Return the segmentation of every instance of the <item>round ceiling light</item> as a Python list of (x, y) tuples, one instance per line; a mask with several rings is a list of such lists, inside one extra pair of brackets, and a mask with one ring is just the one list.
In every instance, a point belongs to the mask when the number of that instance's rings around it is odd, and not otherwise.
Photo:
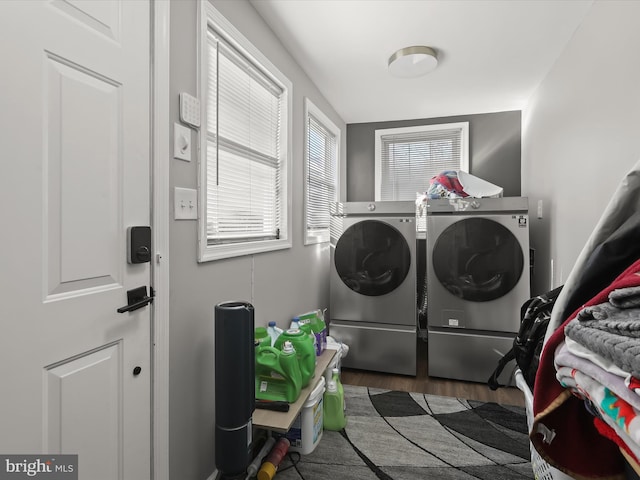
[(431, 47), (421, 46), (413, 46), (400, 49), (391, 56), (388, 61), (388, 67), (391, 74), (397, 77), (406, 78), (415, 78), (426, 74), (434, 70), (438, 63), (436, 52)]

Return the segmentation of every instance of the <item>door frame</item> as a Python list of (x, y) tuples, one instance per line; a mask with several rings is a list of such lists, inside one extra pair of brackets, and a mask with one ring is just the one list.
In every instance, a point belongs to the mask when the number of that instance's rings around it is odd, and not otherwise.
[(151, 215), (153, 228), (154, 256), (152, 260), (152, 282), (157, 293), (153, 308), (151, 359), (153, 373), (151, 398), (152, 430), (151, 478), (155, 480), (169, 480), (169, 290), (170, 286), (169, 265), (169, 244), (170, 142), (170, 1), (151, 0), (151, 30), (152, 34), (151, 45), (152, 76), (150, 80), (152, 93), (151, 104), (152, 137), (151, 144), (152, 155), (151, 192)]

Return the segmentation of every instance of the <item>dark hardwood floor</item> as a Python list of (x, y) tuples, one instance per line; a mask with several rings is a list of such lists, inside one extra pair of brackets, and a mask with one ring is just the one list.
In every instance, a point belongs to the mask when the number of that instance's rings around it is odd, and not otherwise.
[(418, 360), (416, 377), (344, 368), (340, 371), (342, 384), (364, 386), (393, 390), (433, 394), (510, 405), (525, 406), (524, 394), (515, 387), (503, 387), (493, 391), (485, 384), (436, 378), (427, 376), (427, 343), (418, 339)]

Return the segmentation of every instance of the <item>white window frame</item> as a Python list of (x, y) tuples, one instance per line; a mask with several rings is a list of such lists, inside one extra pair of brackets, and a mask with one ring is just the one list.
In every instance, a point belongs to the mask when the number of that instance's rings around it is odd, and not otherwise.
[(303, 224), (304, 232), (304, 244), (308, 245), (326, 242), (330, 241), (330, 230), (328, 225), (326, 229), (311, 231), (307, 222), (308, 217), (307, 213), (309, 198), (309, 153), (308, 149), (309, 143), (309, 119), (311, 115), (325, 129), (335, 137), (334, 153), (336, 162), (334, 184), (335, 192), (334, 201), (337, 202), (339, 197), (339, 169), (341, 164), (340, 159), (341, 131), (309, 98), (305, 98), (304, 111), (304, 120), (305, 124), (304, 133), (304, 220)]
[[(243, 35), (217, 10), (207, 0), (201, 0), (199, 11), (200, 19), (199, 42), (199, 74), (198, 95), (201, 100), (201, 125), (199, 133), (198, 178), (199, 201), (198, 210), (198, 262), (204, 262), (233, 257), (291, 248), (292, 228), (292, 186), (291, 163), (292, 141), (292, 83)], [(210, 28), (254, 64), (260, 67), (267, 76), (283, 89), (283, 103), (281, 141), (281, 161), (284, 165), (281, 180), (282, 195), (281, 215), (283, 223), (279, 239), (273, 239), (209, 245), (207, 235), (207, 115), (206, 109), (207, 87), (207, 33)]]
[[(461, 129), (460, 156), (460, 166), (455, 170), (462, 170), (468, 173), (469, 165), (469, 122), (457, 122), (450, 123), (414, 126), (375, 130), (375, 200), (380, 202), (382, 189), (382, 137), (389, 135), (398, 134), (418, 133), (442, 130)], [(425, 179), (425, 192), (428, 187), (428, 183), (429, 179)]]

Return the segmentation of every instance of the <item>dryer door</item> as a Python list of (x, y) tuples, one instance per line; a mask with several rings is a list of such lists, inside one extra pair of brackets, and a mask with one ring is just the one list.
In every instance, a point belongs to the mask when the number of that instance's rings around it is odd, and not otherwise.
[(524, 270), (525, 264), (522, 247), (513, 233), (503, 225), (490, 219), (469, 217), (448, 226), (436, 239), (431, 258), (434, 273), (442, 286), (456, 297), (473, 302), (485, 302), (497, 299), (507, 294), (517, 285)]
[(408, 244), (402, 234), (395, 228), (387, 223), (375, 220), (364, 220), (355, 223), (346, 229), (340, 237), (335, 247), (334, 261), (336, 272), (344, 284), (351, 290), (362, 295), (371, 296), (378, 296), (385, 295), (393, 291), (403, 283), (411, 268), (411, 252)]

